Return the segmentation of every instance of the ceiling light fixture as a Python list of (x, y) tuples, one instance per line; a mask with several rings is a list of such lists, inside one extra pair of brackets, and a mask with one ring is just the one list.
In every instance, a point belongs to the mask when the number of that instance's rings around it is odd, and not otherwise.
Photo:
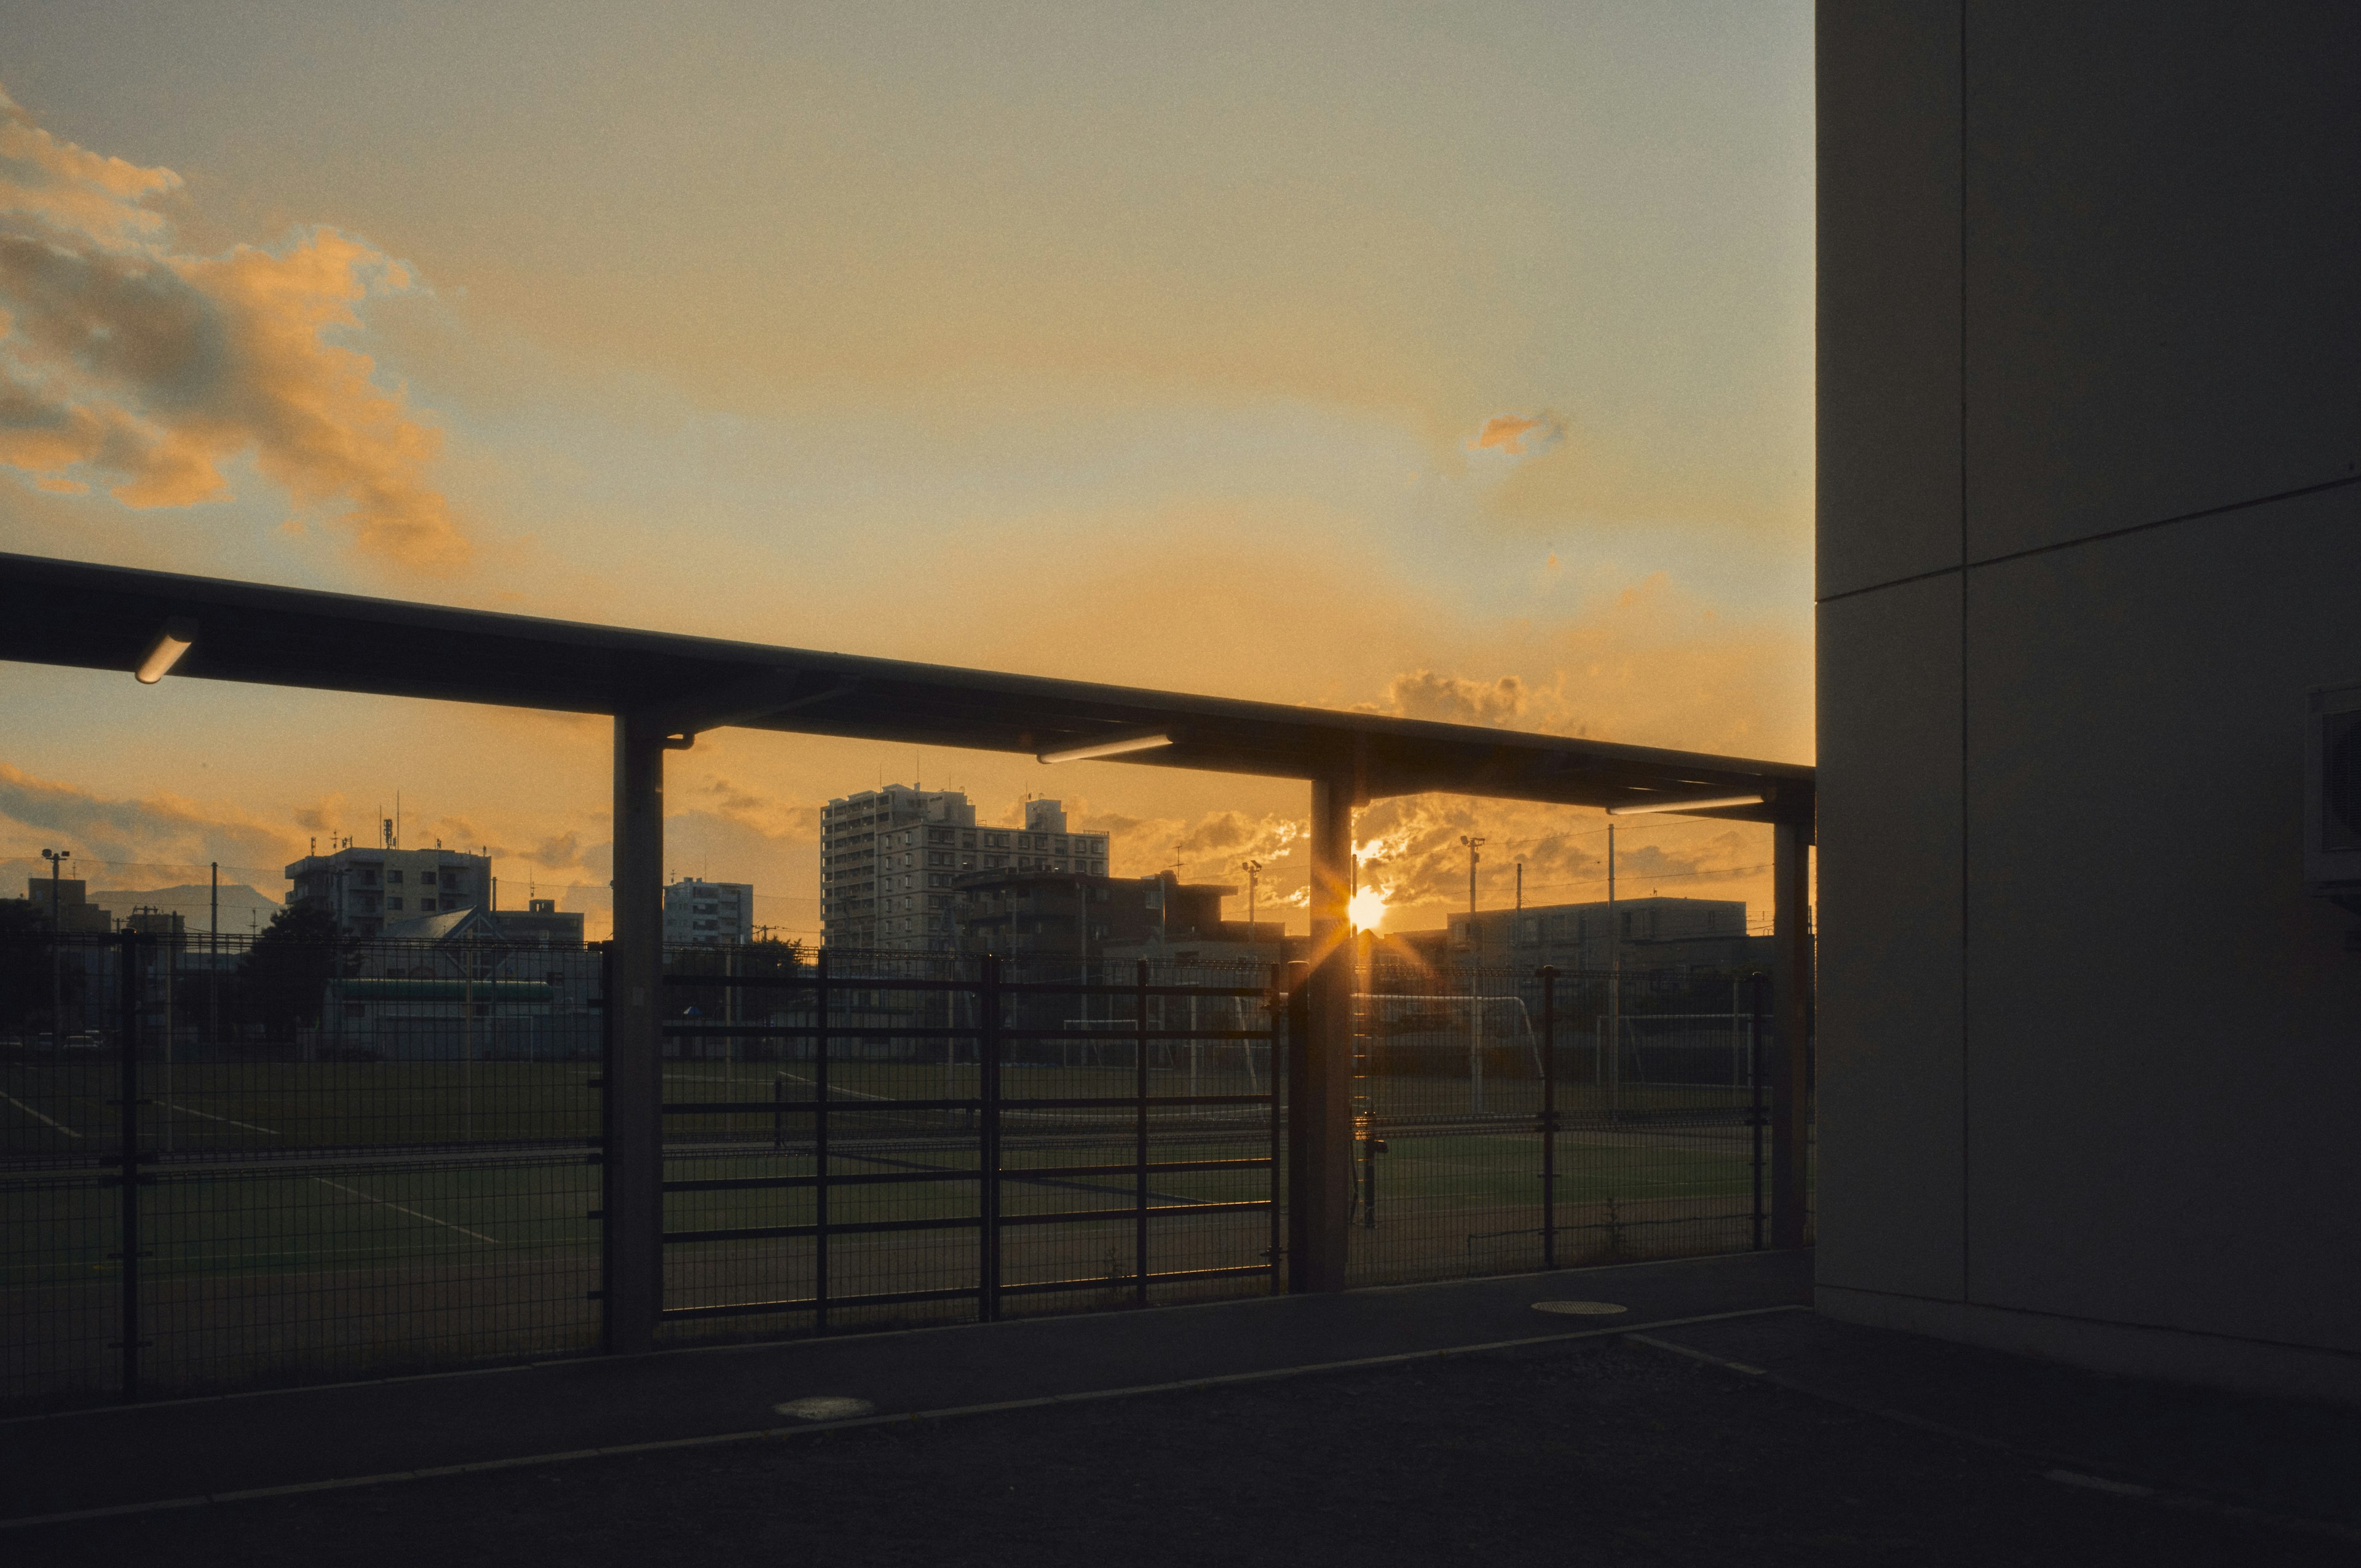
[(174, 617), (167, 621), (135, 672), (137, 680), (143, 685), (157, 685), (194, 642), (197, 635), (196, 622)]
[(1072, 745), (1042, 751), (1038, 754), (1038, 761), (1045, 763), (1107, 758), (1165, 747), (1173, 744), (1170, 737), (1161, 732)]
[(1706, 797), (1679, 798), (1623, 804), (1607, 808), (1607, 814), (1613, 817), (1684, 812), (1760, 805), (1764, 803), (1765, 797), (1761, 793)]

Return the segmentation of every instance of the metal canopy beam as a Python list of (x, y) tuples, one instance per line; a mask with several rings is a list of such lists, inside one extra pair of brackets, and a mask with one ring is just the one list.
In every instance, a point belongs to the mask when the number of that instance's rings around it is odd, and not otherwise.
[(194, 622), (193, 643), (168, 675), (609, 715), (631, 713), (671, 734), (728, 725), (943, 747), (1030, 754), (1148, 731), (1170, 735), (1173, 744), (1117, 758), (1125, 763), (1312, 780), (1351, 777), (1357, 799), (1436, 791), (1602, 807), (1673, 797), (1759, 793), (1765, 803), (1699, 813), (1737, 820), (1784, 821), (1811, 830), (1815, 775), (1808, 766), (1610, 744), (1561, 737), (852, 656), (0, 554), (0, 660), (133, 672), (168, 620)]

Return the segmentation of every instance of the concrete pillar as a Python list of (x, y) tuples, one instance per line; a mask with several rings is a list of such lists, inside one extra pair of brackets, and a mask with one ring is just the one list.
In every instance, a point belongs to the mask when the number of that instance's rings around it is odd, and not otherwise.
[(606, 1339), (609, 1351), (628, 1354), (652, 1348), (662, 1301), (662, 1047), (661, 1030), (664, 732), (644, 720), (620, 714), (615, 720), (612, 994), (608, 998), (610, 1036), (607, 1071), (608, 1139), (605, 1152)]
[(1784, 1249), (1805, 1245), (1808, 1177), (1810, 1108), (1807, 1083), (1807, 1047), (1813, 1022), (1814, 946), (1810, 927), (1810, 859), (1812, 832), (1808, 825), (1782, 822), (1774, 827), (1773, 1000), (1777, 1051), (1767, 1069), (1770, 1080), (1772, 1147), (1770, 1177), (1773, 1245)]
[(1352, 1129), (1350, 1098), (1353, 954), (1349, 936), (1351, 828), (1356, 790), (1348, 778), (1313, 781), (1309, 847), (1312, 961), (1306, 981), (1303, 1036), (1290, 1076), (1290, 1289), (1332, 1292), (1345, 1288), (1351, 1186)]

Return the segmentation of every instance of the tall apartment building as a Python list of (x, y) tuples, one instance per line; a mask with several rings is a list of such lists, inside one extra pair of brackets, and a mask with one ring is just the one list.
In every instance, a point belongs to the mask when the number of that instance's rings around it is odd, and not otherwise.
[(378, 936), (387, 925), (456, 909), (489, 906), (491, 870), (488, 856), (441, 849), (409, 850), (347, 846), (324, 855), (310, 854), (286, 866), (285, 873), (293, 885), (287, 899), (290, 905), (313, 904), (327, 908), (350, 934), (363, 938)]
[(683, 879), (668, 884), (664, 891), (664, 941), (667, 947), (733, 945), (749, 945), (753, 938), (753, 890), (751, 884), (712, 883), (699, 879)]
[(959, 947), (951, 883), (960, 873), (984, 871), (1052, 872), (1103, 876), (1107, 872), (1107, 835), (1070, 832), (1060, 801), (1028, 801), (1022, 828), (977, 828), (972, 806), (961, 792), (927, 792), (899, 784), (830, 801), (823, 812), (821, 848), (822, 924), (826, 944), (838, 948), (951, 952)]

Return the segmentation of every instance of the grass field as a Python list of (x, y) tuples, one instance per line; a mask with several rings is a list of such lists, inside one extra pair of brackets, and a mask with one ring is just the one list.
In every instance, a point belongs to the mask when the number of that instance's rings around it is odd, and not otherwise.
[[(149, 1376), (160, 1387), (269, 1382), (582, 1350), (596, 1342), (601, 1168), (591, 1159), (601, 1108), (590, 1062), (159, 1064), (143, 1069), (142, 1143), (153, 1155), (139, 1193)], [(0, 1062), (1, 1397), (15, 1401), (104, 1386), (120, 1277), (117, 1190), (104, 1184), (115, 1147), (115, 1076), (104, 1063)], [(1539, 1265), (1542, 1158), (1538, 1082), (1497, 1075), (1477, 1097), (1464, 1077), (1356, 1080), (1356, 1110), (1385, 1151), (1355, 1162), (1356, 1190), (1374, 1167), (1375, 1226), (1356, 1206), (1351, 1268), (1356, 1280), (1428, 1278)], [(978, 1271), (975, 1112), (887, 1110), (879, 1099), (972, 1099), (974, 1065), (851, 1060), (830, 1064), (830, 1224), (884, 1222), (943, 1226), (830, 1239), (830, 1295), (973, 1288)], [(1599, 1091), (1562, 1085), (1556, 1192), (1562, 1261), (1743, 1246), (1751, 1201), (1750, 1133), (1730, 1091), (1627, 1085), (1611, 1114)], [(1123, 1165), (1133, 1157), (1130, 1110), (1027, 1106), (1021, 1101), (1129, 1094), (1130, 1069), (1012, 1064), (1002, 1069), (1004, 1280), (1104, 1279), (1114, 1302), (1137, 1265), (1128, 1219), (1026, 1225), (1027, 1216), (1130, 1208), (1129, 1174), (1061, 1174), (1045, 1168)], [(669, 1180), (746, 1182), (812, 1176), (811, 1115), (774, 1112), (772, 1097), (811, 1103), (810, 1063), (667, 1062), (668, 1101), (748, 1101), (748, 1113), (666, 1117)], [(667, 1247), (667, 1304), (685, 1308), (807, 1298), (817, 1283), (817, 1242), (793, 1237), (684, 1242)], [(1250, 1266), (1267, 1260), (1268, 1213), (1248, 1210), (1153, 1221), (1150, 1271)], [(811, 1187), (738, 1187), (666, 1194), (667, 1231), (722, 1231), (814, 1223), (818, 1201)], [(1151, 1121), (1153, 1161), (1261, 1158), (1269, 1148), (1260, 1107), (1157, 1107)], [(1152, 1174), (1151, 1205), (1251, 1202), (1270, 1195), (1269, 1172), (1251, 1168)], [(1262, 1093), (1268, 1081), (1210, 1051), (1192, 1074), (1184, 1049), (1150, 1075), (1154, 1095)], [(808, 1321), (792, 1316), (683, 1323), (683, 1333), (786, 1332)]]

